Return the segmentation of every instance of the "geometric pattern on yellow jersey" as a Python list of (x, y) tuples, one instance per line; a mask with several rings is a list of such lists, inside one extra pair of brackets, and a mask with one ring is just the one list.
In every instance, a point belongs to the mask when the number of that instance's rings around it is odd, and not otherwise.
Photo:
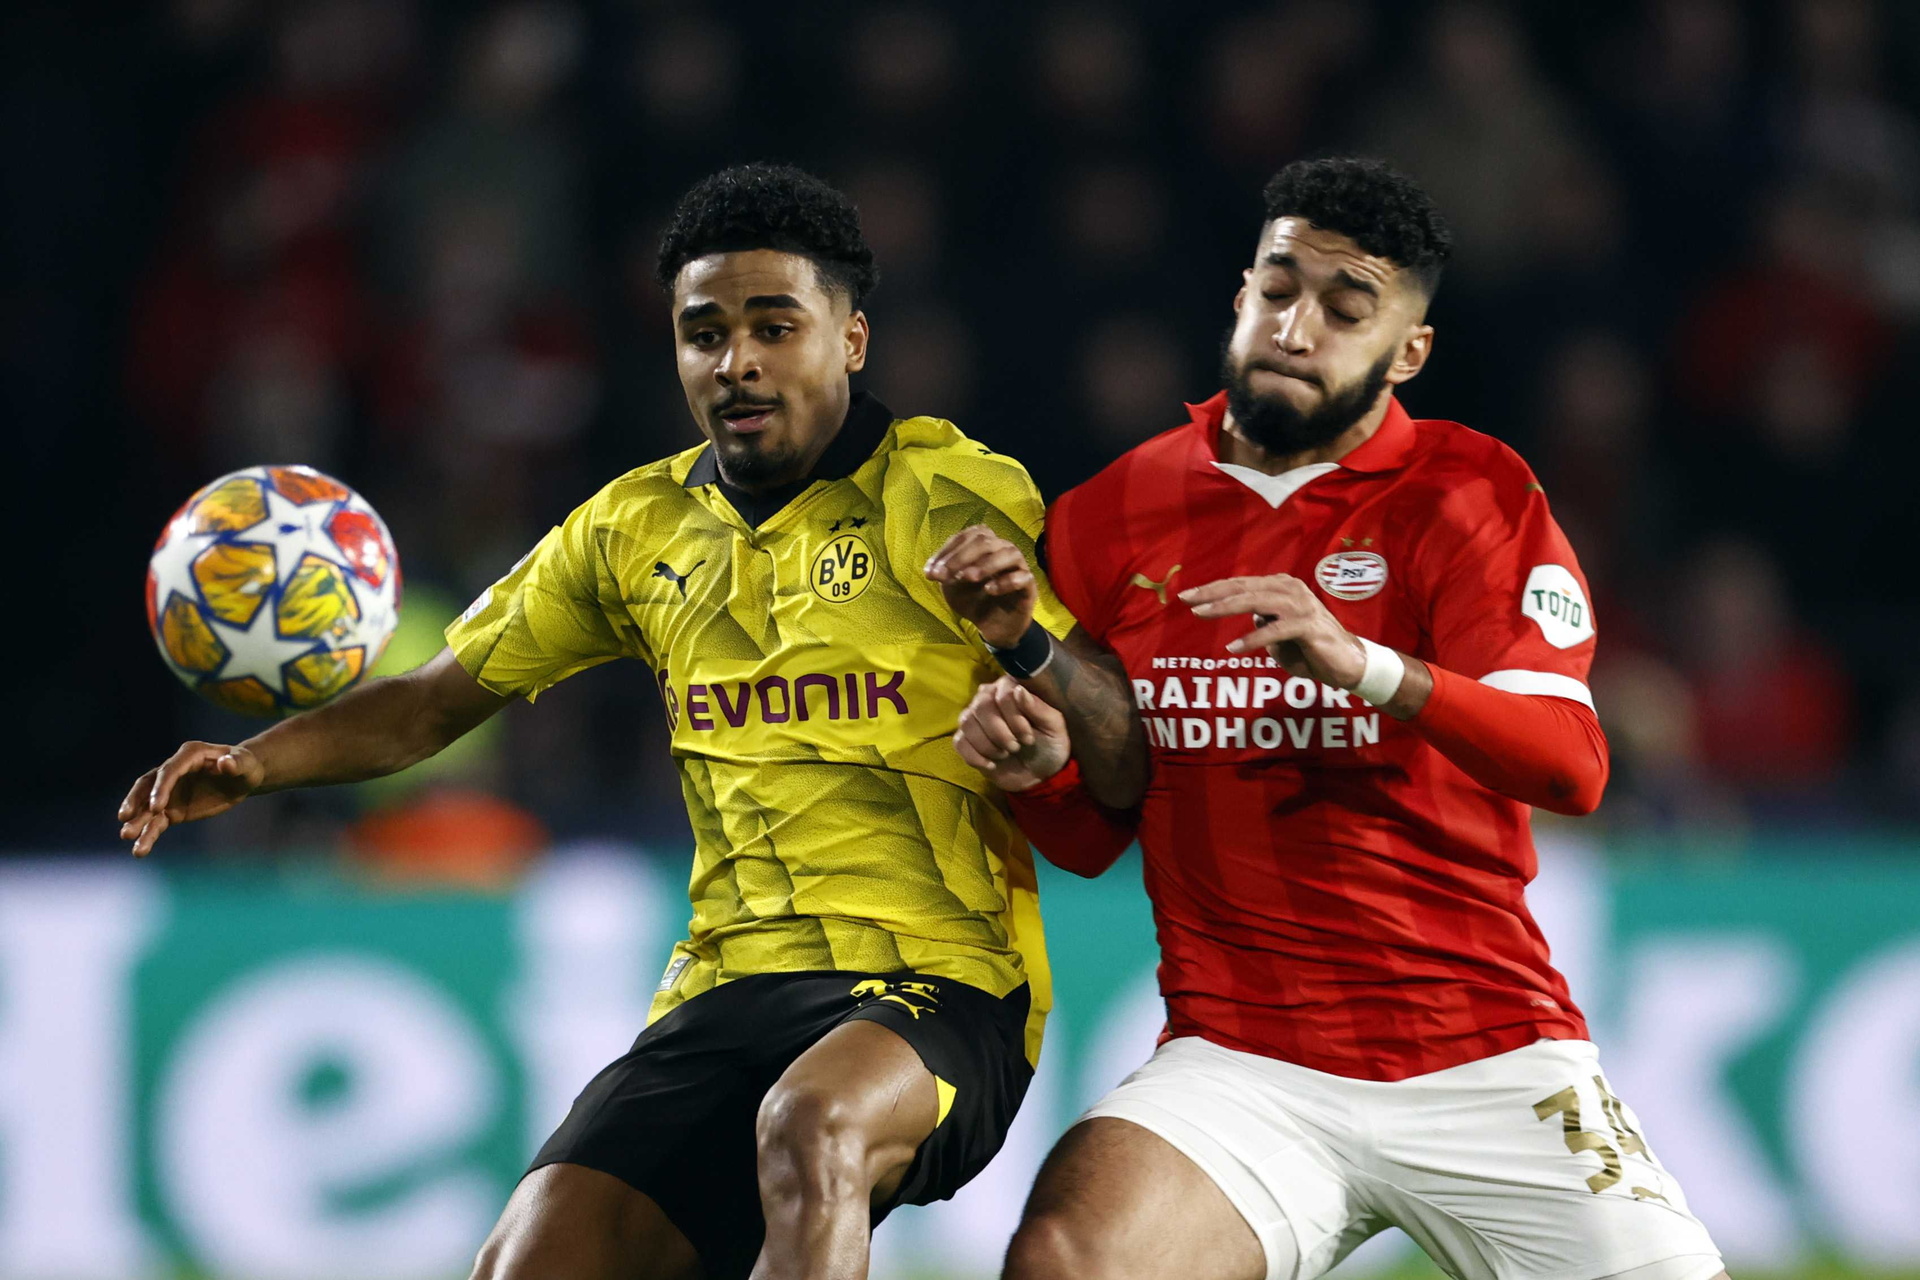
[(716, 985), (750, 974), (834, 969), (869, 974), (913, 970), (962, 981), (997, 997), (1031, 984), (1027, 1053), (1035, 1060), (1051, 993), (1031, 853), (996, 792), (955, 754), (949, 739), (976, 688), (1000, 673), (976, 631), (953, 614), (923, 566), (955, 531), (982, 522), (1023, 549), (1040, 580), (1039, 622), (1060, 638), (1075, 624), (1038, 570), (1034, 549), (1045, 509), (1025, 469), (935, 418), (894, 419), (872, 400), (859, 397), (841, 434), (867, 428), (878, 445), (815, 481), (756, 526), (741, 516), (714, 482), (706, 444), (620, 476), (571, 514), (446, 631), (462, 667), (497, 694), (530, 697), (585, 668), (623, 655), (649, 663), (663, 694), (695, 844), (688, 937), (676, 946), (651, 1018)]

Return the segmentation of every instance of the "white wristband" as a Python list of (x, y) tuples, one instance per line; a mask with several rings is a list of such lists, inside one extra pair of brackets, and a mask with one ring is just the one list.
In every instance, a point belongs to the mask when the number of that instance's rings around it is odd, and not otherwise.
[(1358, 638), (1365, 654), (1365, 667), (1361, 677), (1350, 690), (1371, 705), (1378, 707), (1390, 701), (1397, 692), (1405, 676), (1405, 662), (1397, 651), (1363, 638)]

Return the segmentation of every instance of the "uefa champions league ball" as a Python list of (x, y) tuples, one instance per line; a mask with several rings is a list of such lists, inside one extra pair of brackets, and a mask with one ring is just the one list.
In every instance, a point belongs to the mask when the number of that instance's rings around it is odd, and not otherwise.
[(164, 660), (183, 683), (218, 706), (244, 714), (276, 718), (323, 704), (351, 687), (375, 664), (397, 626), (401, 576), (396, 550), (384, 521), (362, 497), (344, 484), (306, 466), (257, 466), (226, 474), (195, 493), (170, 520), (154, 548), (145, 585), (149, 627)]

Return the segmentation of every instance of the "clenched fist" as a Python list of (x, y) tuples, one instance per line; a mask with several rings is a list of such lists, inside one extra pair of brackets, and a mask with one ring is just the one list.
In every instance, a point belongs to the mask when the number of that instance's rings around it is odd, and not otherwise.
[(1007, 675), (981, 687), (961, 714), (953, 742), (961, 759), (987, 776), (1001, 791), (1018, 792), (1032, 788), (1064, 768), (1070, 756), (1069, 736), (1064, 716)]
[(1036, 579), (1019, 548), (984, 525), (972, 525), (954, 536), (927, 562), (926, 577), (940, 585), (950, 607), (961, 617), (973, 623), (989, 645), (1012, 649), (1031, 625), (1037, 598)]

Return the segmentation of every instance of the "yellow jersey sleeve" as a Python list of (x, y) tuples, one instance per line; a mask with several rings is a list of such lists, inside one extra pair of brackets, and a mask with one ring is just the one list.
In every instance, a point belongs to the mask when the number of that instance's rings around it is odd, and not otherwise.
[[(939, 440), (939, 447), (901, 448), (888, 481), (886, 500), (891, 519), (906, 527), (910, 544), (895, 551), (906, 572), (938, 594), (938, 588), (926, 582), (921, 568), (953, 535), (974, 524), (984, 524), (1019, 548), (1035, 575), (1038, 596), (1034, 618), (1054, 636), (1063, 639), (1078, 623), (1057, 597), (1041, 563), (1036, 546), (1044, 526), (1045, 506), (1025, 467), (1013, 458), (996, 454), (938, 420), (914, 419), (896, 423), (904, 447), (933, 433), (927, 428), (944, 428), (951, 438)], [(916, 510), (921, 514), (917, 522), (898, 521), (901, 513)]]
[(990, 517), (988, 523), (1019, 547), (1035, 575), (1037, 594), (1034, 618), (1056, 638), (1063, 639), (1077, 624), (1077, 620), (1056, 595), (1039, 554), (1038, 543), (1044, 527), (1045, 507), (1037, 488), (1021, 464), (1008, 458), (1008, 463), (1017, 478), (1017, 486), (1010, 480), (1009, 487), (1015, 490), (1003, 515), (1011, 529), (999, 528)]
[(599, 494), (551, 531), (498, 582), (489, 587), (444, 633), (457, 660), (481, 685), (502, 696), (533, 698), (553, 685), (585, 669), (621, 656), (646, 657), (638, 636), (620, 608), (618, 587), (604, 561), (597, 533)]

